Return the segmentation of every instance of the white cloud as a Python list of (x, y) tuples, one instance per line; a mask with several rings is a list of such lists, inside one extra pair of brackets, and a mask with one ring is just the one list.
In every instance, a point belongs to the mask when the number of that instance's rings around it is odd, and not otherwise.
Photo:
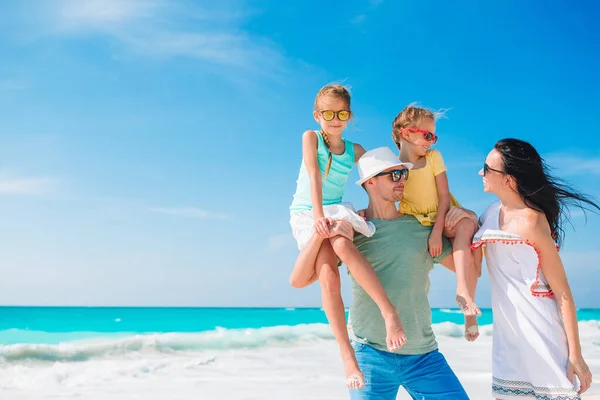
[(589, 174), (600, 175), (600, 156), (595, 156), (587, 157), (562, 154), (553, 154), (544, 158), (550, 166), (556, 168), (560, 168), (561, 175), (572, 175)]
[[(243, 4), (234, 0), (232, 5), (206, 3), (206, 8), (200, 9), (192, 3), (187, 3), (186, 8), (175, 2), (168, 2), (157, 0), (134, 1), (118, 0), (63, 0), (58, 7), (47, 8), (46, 12), (50, 14), (51, 31), (55, 34), (64, 36), (87, 35), (97, 35), (117, 41), (129, 51), (146, 56), (163, 57), (187, 57), (256, 72), (260, 72), (266, 68), (272, 73), (281, 69), (284, 60), (278, 48), (266, 38), (249, 35), (241, 29), (239, 20), (243, 18)], [(227, 7), (220, 10), (214, 7)]]
[(287, 233), (281, 234), (269, 237), (268, 242), (268, 248), (271, 250), (278, 250), (286, 247), (290, 247), (294, 245), (295, 241), (291, 233)]
[(176, 216), (185, 218), (189, 218), (217, 220), (225, 220), (232, 219), (232, 215), (221, 213), (201, 209), (194, 207), (150, 207), (148, 211)]
[(51, 193), (57, 181), (53, 178), (13, 178), (5, 177), (0, 175), (0, 194), (11, 195), (27, 195), (40, 196)]

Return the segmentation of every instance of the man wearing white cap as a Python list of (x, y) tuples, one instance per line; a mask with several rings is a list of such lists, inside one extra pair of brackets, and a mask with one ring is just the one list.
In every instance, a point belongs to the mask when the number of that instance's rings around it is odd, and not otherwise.
[[(428, 238), (432, 228), (421, 225), (415, 217), (399, 214), (396, 204), (403, 198), (404, 185), (413, 164), (399, 162), (397, 156), (386, 146), (365, 153), (358, 162), (360, 180), (355, 182), (367, 191), (370, 201), (365, 215), (376, 227), (376, 233), (369, 238), (359, 234), (354, 238), (355, 245), (371, 264), (402, 319), (407, 338), (406, 345), (392, 353), (387, 351), (385, 344), (385, 325), (373, 301), (351, 276), (353, 286), (349, 325), (350, 335), (359, 365), (365, 377), (366, 387), (362, 390), (351, 390), (351, 399), (366, 399), (391, 400), (396, 398), (399, 387), (403, 386), (414, 399), (433, 400), (462, 400), (468, 397), (459, 381), (440, 352), (432, 330), (431, 309), (428, 301), (429, 275), (435, 262), (453, 266), (450, 242), (444, 238), (442, 255), (432, 258), (428, 250)], [(476, 221), (476, 214), (468, 215)]]
[[(364, 188), (369, 196), (369, 203), (366, 213), (366, 218), (376, 226), (376, 232), (371, 238), (357, 233), (354, 242), (357, 248), (373, 267), (389, 298), (401, 317), (407, 339), (406, 345), (392, 352), (387, 351), (385, 323), (375, 303), (350, 274), (352, 285), (352, 299), (348, 328), (359, 366), (365, 377), (365, 388), (357, 390), (350, 390), (351, 400), (392, 400), (396, 398), (400, 386), (404, 387), (413, 399), (432, 400), (464, 400), (468, 397), (459, 381), (440, 352), (432, 330), (431, 311), (428, 299), (429, 275), (435, 263), (443, 263), (452, 269), (451, 244), (444, 238), (442, 255), (432, 258), (428, 250), (428, 239), (431, 229), (420, 224), (416, 218), (399, 213), (396, 205), (403, 197), (404, 186), (413, 164), (400, 162), (389, 148), (382, 147), (367, 152), (358, 160), (359, 179), (356, 183)], [(350, 237), (353, 233), (352, 226), (343, 220), (332, 224), (331, 235), (341, 234)], [(314, 266), (315, 258), (310, 251), (306, 251), (301, 261)], [(476, 214), (461, 210), (475, 222)], [(324, 240), (318, 237), (313, 240)]]

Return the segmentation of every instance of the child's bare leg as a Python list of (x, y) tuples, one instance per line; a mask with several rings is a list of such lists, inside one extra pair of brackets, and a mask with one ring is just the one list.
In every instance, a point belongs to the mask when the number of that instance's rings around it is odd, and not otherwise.
[[(318, 279), (315, 268), (316, 260), (325, 238), (315, 233), (301, 252), (297, 258), (289, 281), (291, 286), (298, 288), (303, 288), (313, 283)], [(345, 236), (352, 240), (354, 232), (352, 225), (345, 221), (334, 221), (330, 228), (330, 234), (333, 236), (340, 235)]]
[[(473, 341), (479, 337), (478, 323), (476, 315), (464, 315), (465, 324), (464, 322), (465, 330), (464, 337), (469, 341)], [(478, 277), (480, 276), (481, 270), (481, 250), (475, 252), (475, 262), (479, 272), (476, 275), (474, 279), (468, 281), (469, 293), (471, 293), (473, 298), (475, 297), (475, 291)], [(443, 259), (441, 263), (443, 266), (456, 273), (455, 263), (452, 254), (450, 254)], [(447, 235), (448, 231), (443, 234), (447, 237), (453, 235), (454, 233)]]
[(475, 261), (470, 247), (475, 228), (474, 222), (467, 218), (463, 218), (451, 232), (445, 231), (446, 236), (453, 238), (453, 255), (457, 278), (457, 292), (456, 301), (465, 315), (472, 316), (481, 315), (481, 312), (474, 301), (474, 288), (477, 280), (476, 275), (477, 275)]
[(319, 235), (315, 233), (310, 239), (306, 246), (302, 249), (296, 260), (292, 273), (289, 280), (291, 286), (298, 288), (303, 288), (313, 283), (317, 278), (315, 267), (316, 260), (325, 239)]
[[(476, 288), (478, 279), (481, 275), (482, 261), (482, 250), (483, 249), (479, 248), (473, 252), (475, 267), (475, 272), (472, 274), (468, 274), (468, 286), (469, 292), (472, 296), (473, 300), (475, 298)], [(475, 341), (479, 336), (478, 324), (477, 317), (473, 315), (469, 316), (465, 314), (465, 338), (470, 342)]]
[(339, 270), (337, 263), (337, 257), (328, 241), (324, 241), (316, 261), (316, 271), (321, 286), (323, 307), (332, 330), (340, 349), (340, 353), (343, 361), (348, 388), (357, 389), (364, 387), (364, 378), (362, 373), (359, 368), (348, 334), (345, 316), (345, 311), (341, 295), (341, 284)]
[(358, 283), (374, 301), (378, 306), (385, 321), (386, 327), (386, 343), (389, 350), (393, 351), (403, 346), (406, 342), (406, 338), (403, 326), (396, 309), (388, 298), (382, 285), (372, 267), (364, 256), (362, 256), (352, 241), (345, 237), (341, 236), (336, 236), (329, 239), (334, 251), (346, 265)]
[[(464, 315), (465, 323), (465, 333), (464, 335), (467, 341), (471, 342), (476, 340), (479, 336), (479, 331), (478, 326), (477, 315)], [(471, 271), (468, 271), (467, 278), (468, 290), (473, 299), (475, 298), (478, 275), (475, 268)], [(479, 315), (482, 313), (480, 311)]]

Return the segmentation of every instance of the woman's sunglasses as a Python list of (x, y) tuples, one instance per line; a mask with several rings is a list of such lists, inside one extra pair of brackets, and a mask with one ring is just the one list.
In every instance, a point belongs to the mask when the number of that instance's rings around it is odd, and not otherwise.
[(405, 128), (400, 131), (400, 133), (401, 133), (405, 131), (418, 133), (422, 133), (425, 140), (433, 142), (433, 144), (437, 144), (438, 136), (433, 133), (426, 130), (419, 129), (415, 128)]
[(387, 172), (383, 172), (375, 175), (375, 177), (383, 176), (386, 175), (390, 175), (393, 182), (399, 182), (403, 176), (406, 181), (408, 178), (409, 174), (409, 170), (407, 169), (400, 169), (398, 170), (394, 170)]
[(501, 171), (501, 170), (494, 169), (488, 166), (487, 163), (484, 162), (483, 173), (484, 177), (490, 171), (502, 174), (505, 174), (505, 171)]
[(350, 111), (346, 110), (343, 110), (335, 112), (331, 110), (322, 110), (324, 111), (320, 111), (320, 112), (322, 116), (325, 121), (329, 121), (333, 120), (335, 116), (341, 121), (346, 121), (349, 119), (350, 115)]

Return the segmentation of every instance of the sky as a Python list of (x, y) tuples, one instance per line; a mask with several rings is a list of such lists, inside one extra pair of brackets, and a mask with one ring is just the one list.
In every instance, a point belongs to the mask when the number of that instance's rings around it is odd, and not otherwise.
[[(351, 87), (354, 119), (344, 134), (367, 149), (393, 145), (390, 128), (393, 118), (408, 104), (416, 101), (433, 109), (448, 108), (447, 117), (437, 123), (438, 145), (447, 165), (451, 191), (463, 205), (480, 214), (495, 198), (483, 193), (478, 171), (496, 140), (512, 136), (531, 142), (554, 169), (553, 173), (586, 193), (600, 197), (600, 28), (596, 25), (600, 4), (590, 0), (571, 4), (555, 1), (454, 2), (373, 0), (280, 2), (276, 1), (57, 0), (49, 2), (11, 0), (0, 3), (0, 259), (0, 305), (208, 306), (297, 307), (320, 306), (319, 285), (293, 290), (287, 283), (297, 252), (289, 224), (289, 208), (301, 160), (301, 134), (317, 127), (312, 117), (313, 98), (322, 85), (339, 81)], [(600, 241), (597, 230), (600, 216), (574, 211), (561, 254), (578, 307), (600, 307)], [(431, 275), (431, 305), (445, 308), (454, 304), (455, 278), (438, 266)], [(366, 207), (366, 194), (355, 183), (357, 170), (351, 172), (344, 197), (358, 208)], [(490, 306), (489, 282), (485, 270), (476, 296), (480, 306)], [(345, 301), (349, 304), (350, 284), (346, 277), (342, 282)]]

